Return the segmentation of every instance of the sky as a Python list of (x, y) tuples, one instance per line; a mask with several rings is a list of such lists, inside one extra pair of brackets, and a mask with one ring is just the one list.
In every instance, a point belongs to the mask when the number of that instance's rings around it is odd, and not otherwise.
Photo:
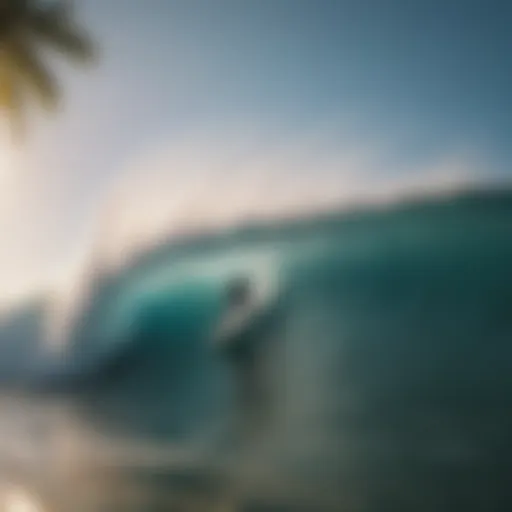
[(65, 93), (61, 110), (54, 117), (33, 113), (28, 140), (23, 147), (13, 148), (4, 125), (0, 130), (0, 277), (5, 301), (52, 279), (80, 254), (87, 241), (99, 236), (110, 242), (110, 251), (122, 251), (115, 240), (122, 227), (156, 233), (159, 224), (201, 223), (205, 219), (271, 214), (292, 204), (298, 208), (327, 198), (334, 204), (384, 190), (387, 195), (410, 186), (455, 186), (469, 182), (501, 182), (509, 178), (511, 166), (512, 102), (511, 30), (512, 4), (493, 0), (414, 0), (75, 0), (76, 19), (96, 38), (101, 52), (97, 64), (85, 70), (52, 59)]

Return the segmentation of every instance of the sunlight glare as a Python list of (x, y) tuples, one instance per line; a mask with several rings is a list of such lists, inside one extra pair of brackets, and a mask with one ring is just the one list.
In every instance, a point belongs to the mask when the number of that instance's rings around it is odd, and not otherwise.
[(31, 496), (21, 488), (11, 488), (5, 491), (2, 510), (6, 512), (43, 512), (43, 508), (38, 504), (33, 496)]

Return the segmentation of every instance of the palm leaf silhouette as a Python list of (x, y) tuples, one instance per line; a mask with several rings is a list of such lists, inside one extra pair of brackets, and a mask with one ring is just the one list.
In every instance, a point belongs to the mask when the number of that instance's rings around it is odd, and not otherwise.
[(91, 61), (95, 54), (93, 45), (88, 35), (75, 24), (69, 3), (64, 0), (45, 1), (39, 0), (0, 0), (0, 110), (4, 111), (11, 122), (13, 132), (19, 135), (23, 132), (25, 104), (33, 97), (46, 109), (55, 109), (61, 97), (61, 92), (56, 79), (45, 57), (46, 50), (54, 50), (68, 58), (81, 63)]

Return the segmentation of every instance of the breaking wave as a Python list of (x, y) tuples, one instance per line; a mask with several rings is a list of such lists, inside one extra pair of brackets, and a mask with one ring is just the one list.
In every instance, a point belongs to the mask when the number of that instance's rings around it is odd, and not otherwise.
[[(321, 510), (357, 509), (358, 500), (367, 500), (367, 510), (381, 510), (383, 495), (415, 505), (438, 495), (447, 478), (451, 480), (446, 492), (450, 503), (473, 503), (487, 494), (506, 501), (508, 483), (498, 484), (510, 468), (512, 325), (510, 306), (512, 302), (512, 194), (508, 192), (468, 193), (374, 209), (310, 216), (181, 238), (173, 236), (147, 247), (121, 264), (105, 264), (95, 251), (66, 303), (56, 310), (51, 295), (38, 297), (2, 319), (0, 370), (2, 385), (71, 393), (90, 431), (111, 433), (121, 445), (125, 438), (158, 443), (216, 438), (230, 420), (236, 383), (224, 360), (212, 352), (211, 336), (222, 317), (225, 285), (242, 274), (271, 301), (278, 294), (283, 299), (268, 304), (274, 314), (249, 332), (254, 341), (267, 347), (268, 376), (274, 403), (264, 438), (251, 455), (246, 477), (258, 497), (281, 493), (296, 500), (302, 491), (317, 504), (327, 499), (335, 505)], [(166, 452), (143, 449), (145, 455)], [(123, 464), (132, 458), (124, 452)]]

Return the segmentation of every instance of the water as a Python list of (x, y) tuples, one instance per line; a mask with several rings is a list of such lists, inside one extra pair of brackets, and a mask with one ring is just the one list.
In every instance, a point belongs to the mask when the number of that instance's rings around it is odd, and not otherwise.
[[(3, 496), (39, 503), (39, 510), (198, 510), (230, 510), (456, 511), (488, 511), (511, 510), (508, 477), (512, 469), (510, 434), (512, 430), (512, 266), (512, 195), (476, 195), (469, 198), (411, 205), (380, 212), (346, 214), (201, 239), (181, 245), (158, 246), (118, 272), (97, 276), (90, 300), (83, 303), (59, 352), (52, 351), (43, 327), (47, 301), (44, 297), (5, 319), (2, 331), (2, 393), (0, 401), (0, 469), (6, 488)], [(227, 360), (213, 348), (210, 338), (222, 314), (223, 289), (230, 278), (247, 274), (256, 288), (275, 291), (281, 300), (268, 306), (275, 313), (255, 327), (268, 403), (258, 428), (241, 437), (237, 431), (239, 379)]]

